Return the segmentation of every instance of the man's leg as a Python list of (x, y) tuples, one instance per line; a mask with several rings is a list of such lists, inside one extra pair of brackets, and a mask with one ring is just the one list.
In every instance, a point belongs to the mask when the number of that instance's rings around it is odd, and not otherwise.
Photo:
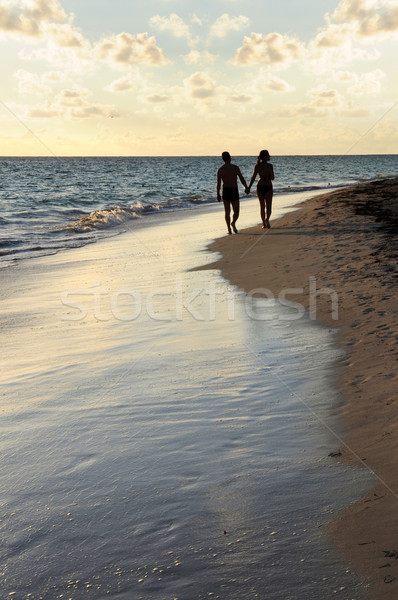
[(233, 217), (231, 225), (235, 233), (237, 233), (236, 224), (236, 222), (239, 217), (240, 208), (240, 204), (239, 199), (238, 199), (231, 202), (233, 209)]
[(230, 203), (227, 199), (223, 201), (224, 205), (225, 215), (225, 220), (227, 225), (228, 233), (231, 234), (230, 214)]

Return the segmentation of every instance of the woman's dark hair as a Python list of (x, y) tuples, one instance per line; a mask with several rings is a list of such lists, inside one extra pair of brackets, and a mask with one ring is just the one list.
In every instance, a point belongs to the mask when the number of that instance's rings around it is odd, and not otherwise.
[(265, 149), (260, 151), (257, 161), (257, 165), (258, 164), (263, 161), (264, 161), (265, 158), (269, 157), (269, 153), (267, 149), (266, 151)]

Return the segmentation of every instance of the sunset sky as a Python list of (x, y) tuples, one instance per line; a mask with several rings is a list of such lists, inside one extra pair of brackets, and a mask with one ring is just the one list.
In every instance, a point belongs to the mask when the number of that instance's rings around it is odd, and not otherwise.
[(210, 0), (22, 0), (0, 0), (0, 46), (1, 50), (0, 99), (0, 155), (219, 155), (225, 148), (235, 155), (254, 155), (264, 146), (273, 154), (352, 154), (397, 153), (398, 144), (398, 0)]

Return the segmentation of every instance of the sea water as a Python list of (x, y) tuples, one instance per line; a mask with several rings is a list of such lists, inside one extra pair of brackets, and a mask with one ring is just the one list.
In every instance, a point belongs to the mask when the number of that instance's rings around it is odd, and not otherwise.
[[(137, 220), (166, 211), (170, 218), (181, 209), (193, 209), (216, 201), (215, 186), (215, 172), (222, 161), (217, 157), (139, 157), (105, 158), (0, 158), (0, 266), (8, 266), (19, 259), (56, 252), (65, 248), (80, 246), (120, 232), (127, 223), (132, 227)], [(306, 192), (310, 195), (324, 188), (331, 189), (363, 181), (396, 175), (398, 170), (398, 155), (376, 155), (372, 156), (278, 156), (272, 157), (276, 178), (274, 184), (275, 195), (288, 193), (293, 194)], [(245, 156), (232, 159), (239, 165), (246, 180), (250, 180), (256, 158)]]
[[(25, 261), (2, 272), (7, 285), (0, 302), (0, 315), (3, 325), (2, 358), (0, 516), (1, 549), (1, 597), (36, 600), (121, 598), (125, 600), (197, 600), (212, 598), (223, 600), (316, 600), (320, 598), (361, 599), (362, 583), (339, 558), (325, 532), (328, 521), (369, 487), (368, 472), (339, 465), (327, 455), (341, 446), (341, 425), (335, 415), (336, 396), (332, 382), (333, 367), (340, 354), (332, 345), (332, 333), (305, 319), (295, 320), (287, 307), (257, 298), (248, 307), (245, 296), (214, 271), (190, 270), (215, 259), (205, 248), (224, 226), (221, 206), (144, 220), (123, 236), (100, 240), (97, 244)], [(258, 203), (249, 200), (245, 210), (258, 218)]]

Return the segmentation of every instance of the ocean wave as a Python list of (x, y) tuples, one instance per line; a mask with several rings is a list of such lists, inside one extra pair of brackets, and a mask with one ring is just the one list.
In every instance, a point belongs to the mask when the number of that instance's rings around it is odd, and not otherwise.
[(195, 205), (202, 204), (212, 201), (211, 199), (200, 194), (195, 194), (187, 196), (169, 198), (161, 204), (157, 203), (145, 204), (138, 202), (127, 207), (117, 206), (96, 210), (84, 215), (77, 220), (67, 224), (62, 230), (72, 231), (76, 233), (83, 233), (95, 230), (103, 230), (122, 225), (128, 221), (140, 218), (145, 215), (157, 212), (183, 209), (189, 208)]
[(79, 218), (78, 220), (68, 224), (62, 229), (79, 233), (83, 233), (95, 230), (109, 229), (113, 227), (122, 225), (127, 221), (141, 217), (144, 213), (160, 210), (160, 205), (155, 204), (144, 206), (139, 203), (128, 207), (117, 206), (93, 211)]
[(297, 186), (276, 187), (274, 190), (275, 193), (280, 194), (309, 192), (313, 192), (322, 191), (326, 189), (332, 189), (346, 186), (351, 184), (343, 183), (334, 183), (332, 184), (330, 183), (326, 185), (305, 185)]
[(0, 248), (10, 248), (19, 246), (23, 244), (25, 242), (22, 240), (9, 238), (7, 239), (1, 239), (0, 237)]

